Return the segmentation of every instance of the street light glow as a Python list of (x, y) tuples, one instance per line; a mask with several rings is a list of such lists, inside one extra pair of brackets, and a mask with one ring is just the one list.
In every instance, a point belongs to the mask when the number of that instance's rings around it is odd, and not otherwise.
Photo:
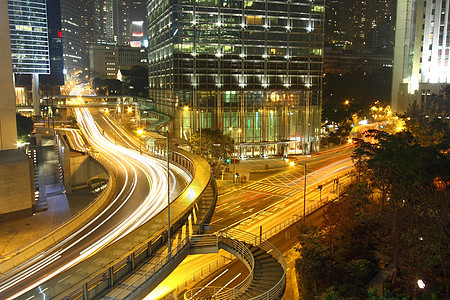
[(422, 289), (424, 289), (426, 286), (422, 279), (418, 279), (417, 283), (419, 288)]

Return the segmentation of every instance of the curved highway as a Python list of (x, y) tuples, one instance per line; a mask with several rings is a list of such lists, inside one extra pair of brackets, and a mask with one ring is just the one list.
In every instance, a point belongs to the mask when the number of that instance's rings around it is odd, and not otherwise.
[[(10, 299), (15, 298), (33, 289), (45, 296), (45, 282), (51, 278), (66, 271), (75, 265), (128, 233), (150, 219), (166, 207), (168, 184), (171, 192), (171, 202), (183, 190), (187, 182), (191, 179), (189, 175), (172, 165), (170, 176), (168, 176), (165, 162), (148, 156), (141, 156), (136, 148), (136, 142), (119, 126), (109, 118), (97, 113), (93, 116), (87, 108), (76, 108), (76, 112), (78, 124), (88, 140), (92, 149), (88, 149), (93, 156), (107, 166), (114, 174), (117, 185), (115, 196), (101, 213), (46, 252), (38, 255), (21, 266), (0, 277), (0, 299)], [(111, 137), (113, 133), (120, 142), (129, 145), (126, 147), (120, 146)], [(170, 177), (170, 183), (166, 178)]]

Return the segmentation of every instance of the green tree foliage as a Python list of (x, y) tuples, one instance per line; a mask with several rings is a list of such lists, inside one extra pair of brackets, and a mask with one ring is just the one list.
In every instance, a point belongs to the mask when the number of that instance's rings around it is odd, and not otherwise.
[(200, 140), (200, 131), (195, 132), (191, 137), (190, 142), (194, 153), (198, 154), (204, 157), (214, 157), (220, 160), (224, 160), (225, 158), (230, 157), (233, 152), (233, 141), (229, 135), (224, 135), (221, 130), (206, 129), (202, 129), (201, 136)]
[[(409, 132), (402, 132), (392, 135), (379, 131), (369, 131), (370, 142), (360, 141), (353, 155), (359, 164), (360, 180), (355, 184), (337, 201), (330, 203), (324, 213), (323, 222), (319, 231), (301, 232), (299, 239), (302, 246), (299, 250), (302, 257), (297, 263), (303, 300), (317, 296), (346, 299), (400, 299), (406, 296), (413, 298), (418, 294), (417, 280), (422, 278), (428, 287), (421, 293), (439, 298), (449, 294), (448, 285), (448, 270), (450, 270), (450, 248), (449, 237), (450, 217), (448, 195), (450, 176), (450, 166), (448, 158), (448, 150), (443, 143), (426, 146), (420, 145)], [(386, 261), (392, 273), (384, 287), (392, 291), (381, 298), (372, 292), (367, 295), (366, 289), (374, 273), (379, 259)]]
[(148, 96), (148, 68), (139, 65), (135, 65), (129, 70), (124, 70), (122, 75), (123, 75), (126, 88), (125, 94), (133, 96), (141, 96), (145, 97)]
[(406, 300), (409, 298), (405, 297), (396, 297), (392, 296), (388, 289), (384, 289), (381, 298), (378, 294), (378, 290), (380, 289), (376, 286), (370, 291), (369, 289), (367, 300)]
[[(445, 141), (447, 141), (447, 145), (448, 147), (449, 133), (449, 120), (445, 118), (448, 117), (450, 113), (450, 96), (442, 97), (436, 96), (432, 96), (420, 106), (415, 101), (409, 108), (405, 116), (403, 116), (405, 120), (406, 126), (418, 143), (423, 146), (436, 145)], [(450, 85), (448, 85), (450, 91)]]
[(221, 174), (222, 168), (221, 162), (232, 155), (234, 146), (233, 141), (229, 135), (224, 135), (222, 131), (218, 130), (208, 129), (202, 129), (200, 138), (200, 131), (195, 132), (191, 137), (190, 141), (192, 149), (194, 153), (199, 155), (206, 159), (210, 164), (213, 170), (214, 175), (217, 177)]
[(98, 95), (118, 95), (122, 94), (122, 82), (118, 80), (114, 79), (102, 79), (97, 77), (93, 79), (92, 85), (97, 96)]
[[(449, 238), (447, 229), (449, 225), (448, 188), (445, 183), (450, 181), (448, 151), (442, 151), (441, 145), (422, 147), (409, 132), (402, 132), (395, 135), (389, 135), (383, 132), (373, 131), (369, 134), (375, 139), (377, 143), (361, 142), (353, 154), (366, 162), (367, 176), (374, 182), (374, 186), (383, 191), (380, 202), (386, 202), (380, 208), (378, 215), (373, 217), (375, 231), (376, 249), (389, 257), (393, 265), (394, 271), (392, 282), (393, 287), (398, 287), (412, 295), (415, 289), (418, 276), (428, 277), (430, 281), (434, 282), (448, 293), (449, 246)], [(384, 189), (380, 188), (379, 181), (383, 181)], [(443, 182), (439, 186), (436, 182)]]
[(31, 118), (20, 115), (22, 114), (17, 113), (16, 115), (16, 119), (17, 131), (18, 140), (23, 142), (28, 140), (29, 136), (32, 132), (34, 128), (33, 120)]

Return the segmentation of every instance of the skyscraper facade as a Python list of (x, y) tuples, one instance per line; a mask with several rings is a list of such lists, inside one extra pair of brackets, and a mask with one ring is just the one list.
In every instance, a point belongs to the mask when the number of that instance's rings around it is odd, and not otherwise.
[(64, 67), (69, 73), (73, 73), (83, 69), (83, 62), (82, 58), (83, 54), (82, 49), (84, 34), (82, 34), (82, 14), (81, 8), (82, 2), (77, 0), (65, 0), (61, 2), (61, 21), (63, 40), (63, 47)]
[(11, 46), (11, 50), (14, 73), (29, 74), (50, 74), (50, 64), (47, 19), (46, 0), (31, 0), (27, 1), (13, 0), (8, 0), (8, 11), (10, 28)]
[(50, 70), (50, 74), (41, 76), (40, 81), (48, 87), (51, 86), (59, 86), (64, 85), (64, 76), (63, 72), (64, 66), (63, 53), (63, 49), (62, 36), (63, 36), (61, 24), (61, 19), (60, 0), (46, 0), (47, 14), (48, 37), (49, 49)]
[(224, 0), (181, 0), (177, 2), (164, 0), (148, 0), (147, 5), (148, 15), (150, 98), (154, 100), (158, 109), (175, 117), (175, 133), (186, 138), (194, 131), (204, 128), (220, 129), (232, 135), (236, 142), (241, 156), (283, 154), (288, 152), (305, 153), (318, 150), (319, 144), (322, 90), (323, 43), (324, 27), (324, 0), (262, 1)]
[[(83, 69), (88, 69), (90, 64), (89, 59), (89, 47), (95, 45), (109, 45), (141, 47), (145, 45), (144, 40), (146, 40), (146, 33), (144, 29), (146, 22), (146, 6), (144, 0), (81, 0), (79, 3), (79, 18), (81, 19), (80, 26), (81, 36), (78, 37), (81, 43), (81, 58)], [(65, 0), (70, 1), (77, 2), (73, 0)]]
[(326, 18), (327, 22), (326, 31), (326, 40), (333, 45), (353, 50), (368, 50), (380, 52), (392, 52), (393, 32), (393, 18), (395, 11), (394, 1), (388, 0), (367, 0), (363, 1), (357, 0), (331, 0), (326, 2)]
[(450, 66), (449, 62), (450, 42), (450, 0), (416, 0), (398, 0), (395, 42), (392, 99), (392, 107), (394, 111), (401, 112), (406, 111), (409, 105), (416, 100), (420, 106), (431, 94), (440, 94), (443, 83), (450, 83)]

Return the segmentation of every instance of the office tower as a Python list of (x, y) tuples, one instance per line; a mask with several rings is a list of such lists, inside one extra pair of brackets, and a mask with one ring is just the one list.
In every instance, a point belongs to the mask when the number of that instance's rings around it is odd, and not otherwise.
[(46, 0), (31, 0), (26, 2), (15, 0), (8, 0), (8, 11), (9, 17), (13, 71), (16, 74), (32, 74), (33, 111), (35, 116), (39, 114), (39, 74), (50, 74), (50, 64), (48, 34)]
[(78, 0), (63, 0), (61, 3), (61, 26), (62, 26), (64, 67), (68, 73), (72, 74), (83, 69), (82, 50), (82, 46), (84, 35), (82, 29), (82, 23), (81, 4), (83, 3)]
[[(0, 46), (0, 64), (2, 67), (0, 74), (0, 89), (2, 92), (0, 99), (0, 201), (0, 218), (3, 220), (31, 214), (33, 212), (35, 204), (34, 197), (34, 187), (32, 173), (32, 166), (26, 155), (19, 149), (17, 149), (17, 135), (15, 109), (15, 104), (12, 63), (12, 57), (10, 45), (10, 30), (16, 33), (25, 31), (30, 32), (29, 28), (22, 28), (26, 22), (17, 22), (13, 23), (15, 27), (11, 28), (8, 16), (9, 11), (17, 8), (4, 1), (0, 1), (0, 38), (3, 43)], [(20, 61), (16, 55), (16, 64), (25, 64), (30, 61)], [(19, 44), (16, 40), (15, 45)]]
[(176, 119), (175, 134), (185, 137), (202, 128), (221, 129), (235, 139), (241, 156), (281, 154), (288, 152), (305, 153), (318, 150), (319, 140), (322, 91), (322, 71), (324, 16), (324, 0), (271, 1), (181, 0), (176, 4), (160, 0), (148, 0), (147, 5), (148, 12), (149, 60), (149, 74), (150, 98), (154, 100), (158, 109), (171, 115)]
[[(64, 67), (63, 52), (63, 45), (62, 40), (63, 36), (61, 24), (61, 19), (60, 0), (46, 0), (48, 33), (49, 52), (50, 68), (50, 73), (41, 75), (40, 78), (41, 83), (47, 87), (47, 91), (51, 94), (59, 94), (59, 86), (64, 85), (64, 75), (63, 71)], [(50, 88), (50, 86), (56, 87), (52, 90)]]
[(450, 83), (449, 53), (450, 49), (450, 0), (416, 1), (410, 0), (398, 0), (395, 40), (394, 62), (392, 96), (392, 107), (394, 111), (403, 112), (416, 100), (420, 106), (431, 94), (441, 94), (442, 83)]
[(81, 36), (81, 43), (82, 63), (83, 69), (88, 69), (90, 65), (89, 58), (89, 47), (93, 45), (111, 45), (140, 47), (146, 44), (146, 33), (144, 29), (146, 20), (146, 7), (143, 0), (80, 0)]
[(326, 31), (326, 41), (334, 46), (352, 50), (367, 50), (381, 52), (391, 52), (393, 40), (393, 17), (395, 9), (394, 1), (386, 0), (367, 0), (363, 1), (351, 0), (331, 0), (327, 2), (326, 18), (327, 22)]
[(127, 46), (96, 45), (95, 45), (90, 45), (90, 67), (91, 73), (107, 77), (111, 79), (117, 79), (118, 71), (121, 70), (128, 70), (137, 65), (144, 67), (147, 67), (147, 52), (145, 48), (139, 48)]
[(147, 30), (147, 12), (145, 0), (131, 0), (130, 13), (130, 18), (132, 26), (131, 29), (131, 35), (130, 46), (135, 47), (147, 47), (148, 43), (147, 33), (146, 28)]

